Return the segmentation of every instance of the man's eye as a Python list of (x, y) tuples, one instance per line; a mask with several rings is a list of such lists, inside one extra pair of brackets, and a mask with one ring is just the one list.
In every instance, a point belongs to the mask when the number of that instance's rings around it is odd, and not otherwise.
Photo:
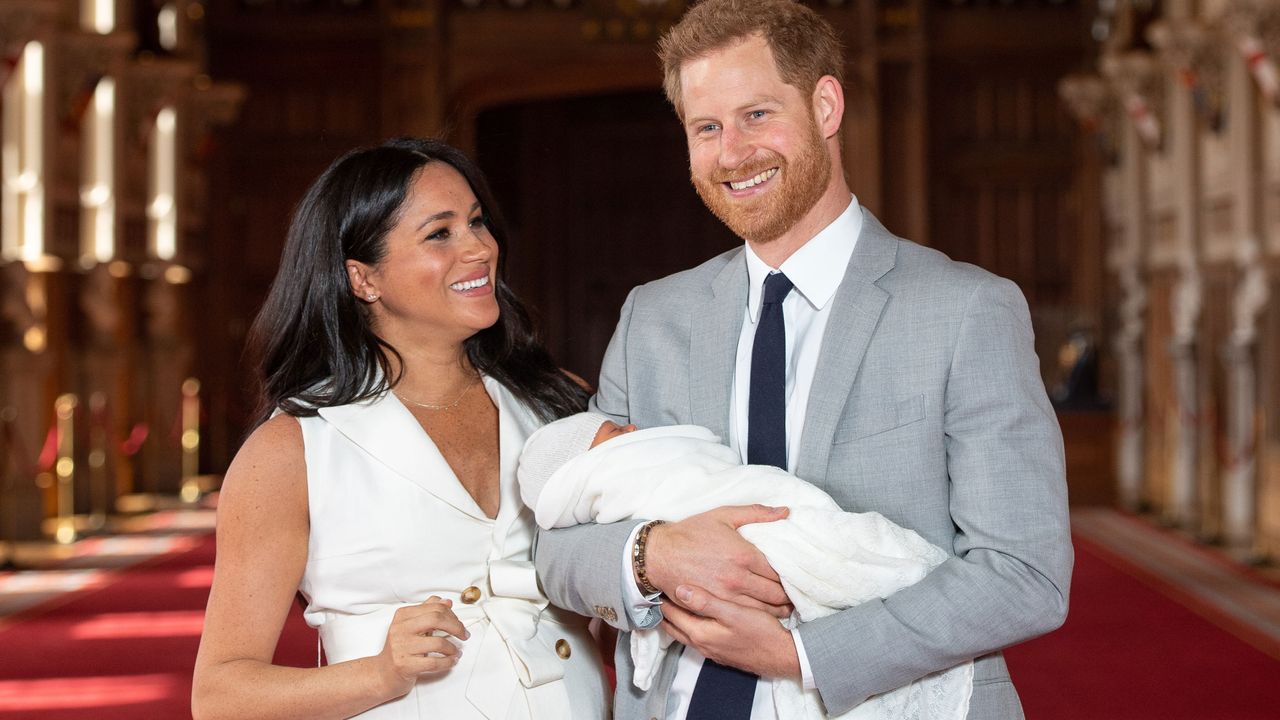
[(768, 112), (761, 110), (755, 110), (748, 113), (748, 117), (752, 119), (760, 119), (766, 116)]
[(719, 124), (710, 123), (701, 126), (696, 130), (700, 134), (704, 134), (709, 132), (713, 132), (719, 129)]

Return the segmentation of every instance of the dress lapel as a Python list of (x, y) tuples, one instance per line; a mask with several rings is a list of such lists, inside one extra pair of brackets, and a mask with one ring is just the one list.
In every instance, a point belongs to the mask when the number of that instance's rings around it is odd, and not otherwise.
[(707, 427), (727, 444), (729, 435), (730, 399), (738, 342), (746, 309), (748, 276), (745, 262), (740, 251), (732, 256), (711, 284), (712, 296), (705, 306), (692, 307), (689, 380), (690, 390), (690, 422)]
[(498, 410), (499, 421), (500, 477), (500, 507), (495, 521), (494, 538), (505, 539), (511, 526), (525, 509), (516, 480), (517, 465), (525, 440), (543, 423), (499, 382), (486, 376), (484, 380), (486, 389)]
[(462, 512), (477, 519), (490, 521), (463, 487), (438, 449), (411, 414), (393, 393), (386, 392), (376, 398), (363, 402), (319, 409), (319, 414), (344, 436), (397, 474)]
[(862, 229), (844, 277), (834, 299), (830, 317), (826, 326), (807, 407), (796, 474), (812, 483), (824, 479), (833, 436), (844, 410), (867, 348), (890, 295), (875, 283), (894, 267), (898, 240), (881, 225), (871, 213), (864, 210)]

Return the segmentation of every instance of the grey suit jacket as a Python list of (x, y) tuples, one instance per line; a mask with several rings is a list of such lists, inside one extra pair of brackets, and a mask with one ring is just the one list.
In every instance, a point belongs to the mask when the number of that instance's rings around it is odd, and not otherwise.
[[(848, 511), (877, 511), (954, 555), (921, 581), (881, 601), (866, 603), (803, 625), (800, 632), (819, 692), (830, 714), (842, 713), (874, 694), (901, 686), (924, 675), (976, 657), (975, 686), (969, 718), (1021, 718), (1021, 708), (999, 649), (1057, 628), (1065, 620), (1072, 561), (1061, 434), (1042, 385), (1026, 301), (1013, 283), (890, 234), (870, 213), (864, 211), (864, 227), (830, 313), (806, 414), (796, 474), (826, 490)], [(682, 423), (701, 424), (727, 438), (731, 385), (748, 286), (745, 262), (740, 247), (693, 268), (632, 290), (604, 360), (594, 410), (643, 427)], [(584, 526), (540, 533), (534, 557), (551, 602), (631, 630), (622, 595), (624, 543), (635, 523)], [(671, 652), (650, 694), (634, 690), (625, 634), (619, 642), (616, 718), (663, 718), (675, 661)]]

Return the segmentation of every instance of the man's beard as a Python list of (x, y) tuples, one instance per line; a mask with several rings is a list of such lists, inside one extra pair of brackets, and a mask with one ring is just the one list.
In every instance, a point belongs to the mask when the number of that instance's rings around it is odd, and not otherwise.
[[(709, 178), (692, 176), (694, 186), (706, 206), (737, 235), (750, 242), (761, 244), (775, 240), (796, 225), (815, 205), (827, 188), (830, 171), (830, 159), (826, 145), (815, 123), (810, 122), (811, 137), (791, 162), (769, 150), (733, 171), (718, 170)], [(736, 201), (726, 193), (723, 183), (733, 180), (743, 180), (775, 167), (780, 171), (767, 182), (781, 184), (760, 197)]]

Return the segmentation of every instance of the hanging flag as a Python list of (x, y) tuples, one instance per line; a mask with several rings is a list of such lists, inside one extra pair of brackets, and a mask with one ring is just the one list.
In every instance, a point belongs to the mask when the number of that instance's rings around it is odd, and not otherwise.
[(146, 440), (149, 434), (149, 425), (144, 421), (135, 423), (131, 429), (127, 438), (121, 442), (120, 447), (122, 454), (128, 457), (132, 457), (140, 451)]
[(57, 460), (58, 449), (60, 441), (60, 437), (56, 420), (54, 421), (48, 432), (43, 446), (38, 458), (37, 467), (40, 472), (48, 472), (52, 471)]

